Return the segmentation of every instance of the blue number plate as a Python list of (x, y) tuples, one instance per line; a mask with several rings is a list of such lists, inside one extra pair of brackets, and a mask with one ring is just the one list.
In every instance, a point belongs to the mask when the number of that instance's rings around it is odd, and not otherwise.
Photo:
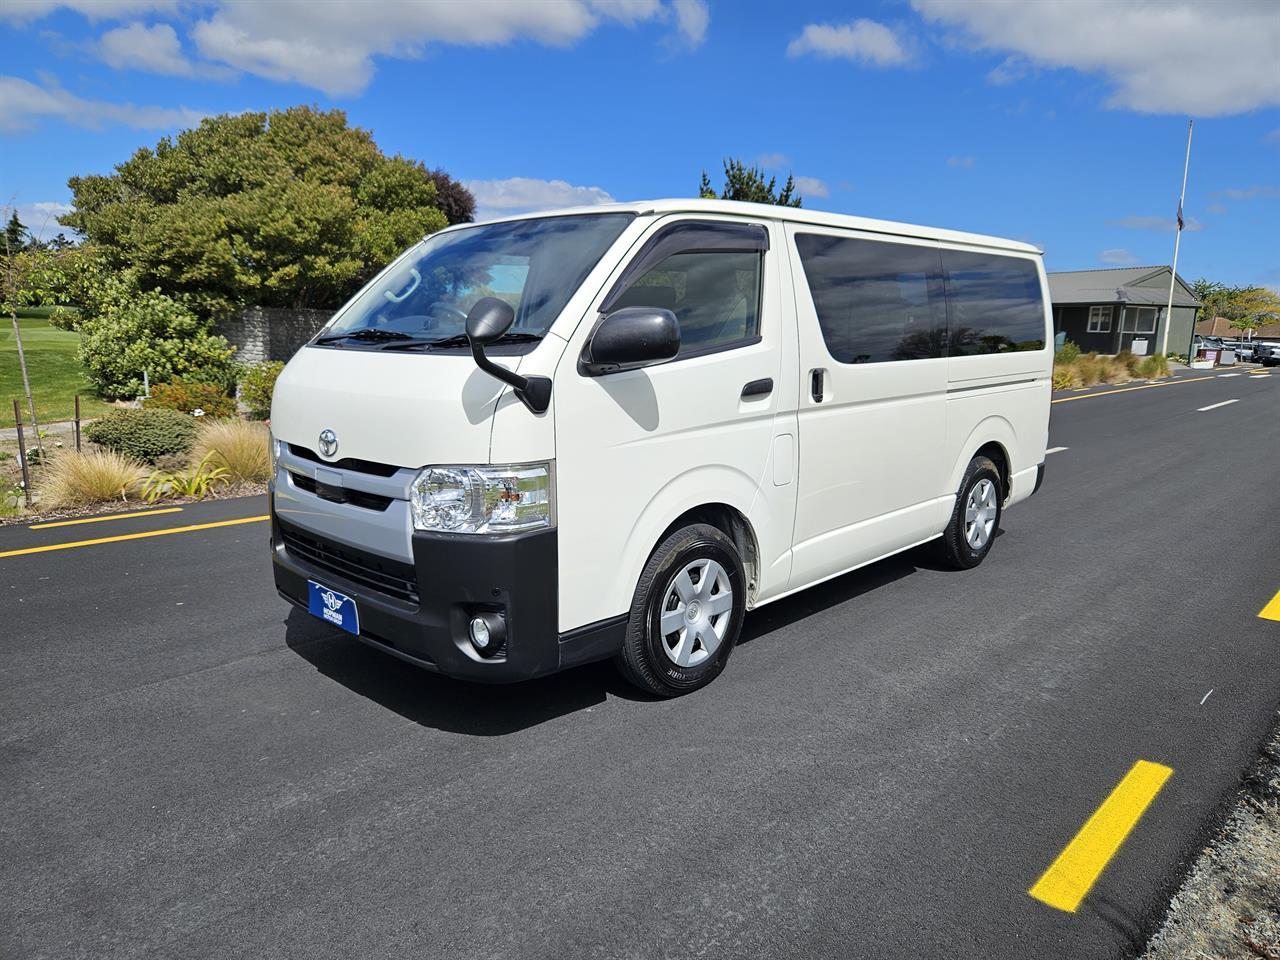
[(353, 599), (313, 581), (309, 581), (309, 613), (352, 634), (359, 635), (359, 620), (356, 604)]

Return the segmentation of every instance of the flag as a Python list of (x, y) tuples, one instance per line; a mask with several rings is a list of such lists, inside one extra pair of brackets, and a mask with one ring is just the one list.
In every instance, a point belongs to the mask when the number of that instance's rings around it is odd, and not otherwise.
[(1176, 219), (1177, 229), (1180, 233), (1184, 229), (1184, 225), (1182, 203), (1180, 199), (1177, 211)]

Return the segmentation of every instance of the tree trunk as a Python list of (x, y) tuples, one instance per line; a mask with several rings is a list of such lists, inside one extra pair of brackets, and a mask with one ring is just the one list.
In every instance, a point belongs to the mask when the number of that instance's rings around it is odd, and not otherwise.
[(25, 395), (27, 402), (40, 459), (43, 463), (44, 454), (29, 377), (19, 322), (15, 311), (11, 316)]

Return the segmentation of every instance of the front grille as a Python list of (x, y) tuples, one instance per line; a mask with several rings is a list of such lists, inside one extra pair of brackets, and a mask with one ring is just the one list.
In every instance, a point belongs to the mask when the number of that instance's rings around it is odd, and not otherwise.
[(279, 519), (279, 528), (286, 550), (297, 559), (394, 598), (416, 604), (420, 602), (414, 565), (356, 549), (301, 530)]
[(390, 497), (318, 483), (312, 478), (289, 471), (293, 485), (297, 488), (332, 502), (351, 504), (366, 509), (381, 512), (386, 510), (393, 501)]
[(354, 458), (345, 458), (335, 461), (326, 461), (313, 451), (303, 446), (289, 443), (289, 451), (295, 456), (324, 466), (384, 477), (390, 477), (396, 474), (401, 468), (397, 466)]

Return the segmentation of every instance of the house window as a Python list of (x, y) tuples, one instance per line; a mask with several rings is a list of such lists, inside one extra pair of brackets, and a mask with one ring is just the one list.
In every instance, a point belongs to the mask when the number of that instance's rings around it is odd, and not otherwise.
[(1113, 306), (1090, 306), (1087, 327), (1087, 333), (1110, 333), (1112, 328)]
[(1123, 325), (1123, 332), (1150, 334), (1155, 333), (1157, 311), (1155, 307), (1130, 308), (1125, 311)]

